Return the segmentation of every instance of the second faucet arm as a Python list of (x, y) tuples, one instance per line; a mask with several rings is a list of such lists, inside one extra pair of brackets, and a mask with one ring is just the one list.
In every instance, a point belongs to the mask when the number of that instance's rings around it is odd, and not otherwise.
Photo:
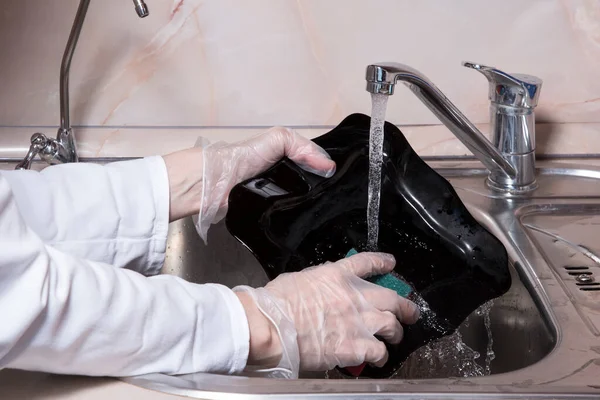
[(60, 126), (61, 130), (69, 130), (71, 126), (70, 122), (69, 101), (69, 80), (71, 63), (74, 53), (83, 25), (87, 12), (89, 6), (90, 0), (81, 0), (78, 7), (75, 18), (62, 59), (60, 74)]

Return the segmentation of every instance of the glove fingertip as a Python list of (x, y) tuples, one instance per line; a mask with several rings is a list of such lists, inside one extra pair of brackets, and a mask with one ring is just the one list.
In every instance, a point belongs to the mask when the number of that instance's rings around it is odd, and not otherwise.
[(335, 164), (330, 168), (325, 170), (323, 169), (314, 168), (314, 167), (305, 163), (301, 163), (297, 162), (295, 163), (301, 168), (306, 171), (325, 178), (329, 178), (333, 176), (335, 174), (336, 168)]
[(336, 166), (334, 165), (330, 170), (326, 171), (324, 175), (322, 175), (326, 178), (330, 178), (335, 174), (336, 170)]

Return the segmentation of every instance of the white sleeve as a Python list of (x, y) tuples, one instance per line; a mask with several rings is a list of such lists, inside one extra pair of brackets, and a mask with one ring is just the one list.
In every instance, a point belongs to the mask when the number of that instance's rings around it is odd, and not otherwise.
[[(112, 376), (125, 376), (157, 372), (177, 374), (205, 371), (233, 373), (243, 370), (247, 359), (249, 342), (248, 325), (242, 305), (232, 291), (221, 285), (196, 285), (172, 276), (145, 277), (131, 270), (114, 268), (110, 265), (79, 259), (60, 251), (45, 243), (27, 225), (22, 217), (7, 180), (0, 176), (0, 368), (7, 367), (61, 373)], [(94, 217), (84, 219), (93, 224)]]
[(147, 276), (158, 274), (164, 261), (169, 213), (169, 187), (166, 167), (162, 158), (157, 156), (148, 158), (114, 163), (103, 166), (90, 163), (73, 163), (48, 167), (41, 171), (5, 171), (1, 174), (8, 181), (17, 205), (26, 224), (47, 244), (59, 250), (77, 257), (135, 270)]

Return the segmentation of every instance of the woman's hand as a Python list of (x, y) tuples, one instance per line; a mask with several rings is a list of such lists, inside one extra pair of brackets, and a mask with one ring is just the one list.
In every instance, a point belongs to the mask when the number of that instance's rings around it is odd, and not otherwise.
[(164, 157), (169, 176), (171, 195), (170, 219), (175, 220), (192, 214), (199, 213), (197, 224), (198, 231), (205, 240), (208, 226), (219, 221), (226, 213), (229, 193), (235, 185), (264, 171), (285, 156), (289, 158), (305, 170), (326, 177), (331, 177), (335, 171), (335, 164), (324, 150), (308, 139), (287, 128), (277, 127), (257, 136), (241, 142), (229, 144), (221, 143), (174, 153)]
[[(234, 289), (246, 309), (250, 330), (250, 350), (249, 363), (266, 367), (278, 366), (290, 370), (292, 376), (297, 376), (299, 370), (322, 371), (336, 367), (356, 366), (366, 362), (382, 367), (388, 356), (384, 343), (375, 338), (376, 334), (391, 344), (400, 343), (404, 332), (400, 323), (412, 324), (417, 321), (419, 314), (418, 306), (391, 290), (373, 284), (361, 278), (388, 273), (394, 268), (395, 262), (393, 256), (379, 253), (361, 253), (342, 260), (294, 273), (282, 274), (263, 288), (255, 289), (243, 286)], [(267, 320), (270, 324), (265, 326)]]

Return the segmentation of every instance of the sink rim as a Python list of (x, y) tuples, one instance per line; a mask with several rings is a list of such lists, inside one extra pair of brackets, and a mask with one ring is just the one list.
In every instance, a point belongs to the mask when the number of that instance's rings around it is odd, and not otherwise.
[[(507, 384), (477, 384), (464, 379), (448, 383), (432, 381), (428, 382), (377, 380), (331, 380), (327, 381), (310, 379), (289, 380), (262, 378), (248, 378), (236, 376), (228, 376), (206, 373), (197, 373), (195, 382), (179, 380), (173, 383), (174, 377), (161, 374), (152, 374), (121, 379), (125, 382), (148, 389), (170, 394), (202, 399), (261, 399), (267, 397), (274, 400), (290, 400), (305, 399), (322, 400), (336, 398), (363, 400), (424, 399), (455, 399), (462, 398), (472, 400), (484, 398), (492, 399), (523, 399), (525, 394), (528, 398), (543, 399), (597, 399), (600, 395), (600, 386), (589, 385), (583, 386), (540, 386), (534, 385), (517, 387)], [(324, 389), (322, 382), (334, 382)], [(343, 387), (343, 390), (336, 390), (335, 386)], [(244, 387), (244, 391), (231, 390)], [(254, 387), (252, 391), (246, 390), (250, 386)], [(209, 391), (203, 386), (212, 387)]]

